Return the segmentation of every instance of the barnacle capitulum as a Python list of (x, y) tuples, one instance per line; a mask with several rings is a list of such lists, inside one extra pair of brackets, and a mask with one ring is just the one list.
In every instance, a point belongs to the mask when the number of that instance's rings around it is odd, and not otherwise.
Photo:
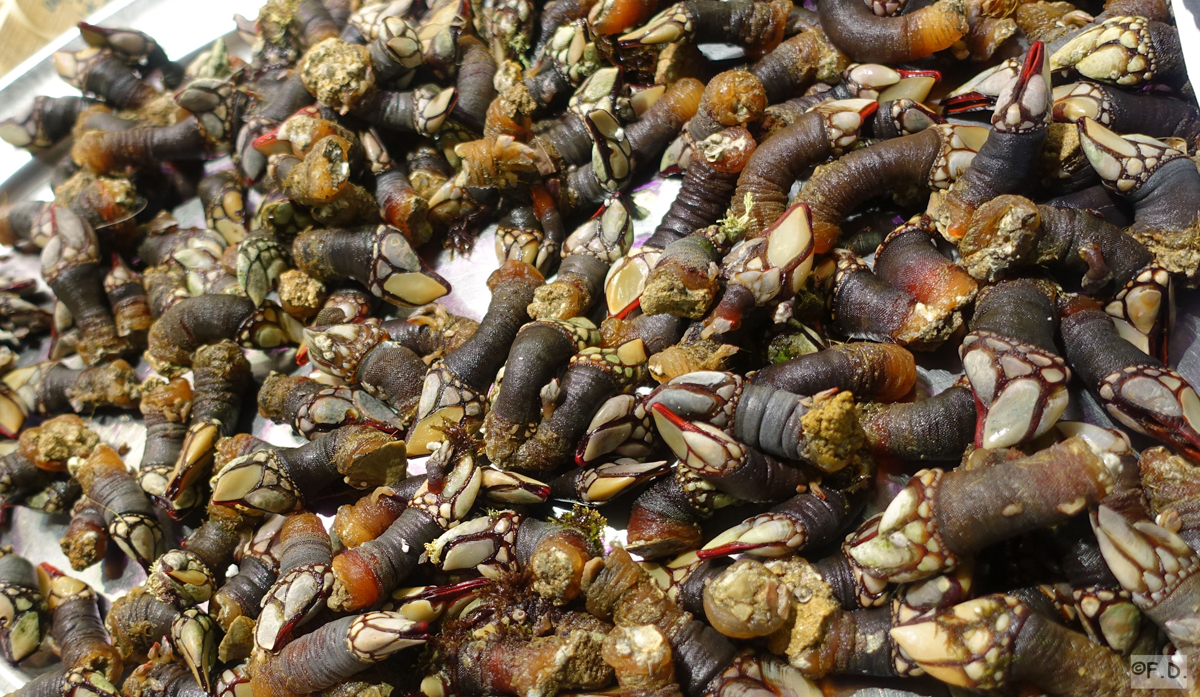
[(1106, 18), (1103, 22), (1079, 32), (1050, 56), (1050, 67), (1054, 70), (1070, 68), (1091, 79), (1122, 85), (1135, 86), (1154, 80), (1166, 78), (1179, 69), (1179, 39), (1176, 33), (1161, 23), (1145, 17), (1120, 15)]
[(187, 666), (196, 682), (206, 691), (212, 691), (212, 675), (217, 659), (217, 641), (216, 637), (217, 625), (214, 619), (198, 608), (192, 606), (180, 613), (171, 624), (170, 637), (183, 662)]
[(1172, 444), (1188, 453), (1195, 453), (1200, 445), (1200, 402), (1193, 387), (1175, 371), (1122, 338), (1112, 319), (1088, 298), (1072, 298), (1060, 307), (1062, 318), (1061, 333), (1069, 362), (1088, 388), (1100, 397), (1101, 403), (1109, 414), (1124, 426)]
[(159, 96), (158, 91), (135, 76), (132, 69), (113, 51), (105, 48), (89, 47), (76, 52), (60, 51), (54, 54), (53, 60), (56, 71), (68, 83), (82, 90), (102, 95), (106, 101), (121, 109), (135, 109), (144, 106)]
[(236, 244), (247, 236), (248, 214), (245, 196), (245, 190), (235, 170), (222, 170), (206, 177), (200, 184), (198, 190), (205, 213), (205, 221), (207, 226), (218, 231), (229, 244)]
[(641, 28), (620, 37), (619, 43), (623, 45), (651, 45), (689, 41), (700, 43), (713, 42), (728, 42), (743, 45), (749, 56), (756, 57), (772, 50), (783, 37), (788, 7), (785, 3), (774, 2), (763, 4), (744, 2), (727, 5), (706, 0), (693, 0), (676, 4), (662, 11)]
[[(1028, 680), (1051, 689), (1070, 691), (1123, 691), (1130, 677), (1119, 655), (1096, 644), (1082, 634), (1041, 616), (1018, 598), (1007, 594), (996, 594), (964, 602), (939, 612), (926, 620), (891, 629), (890, 636), (912, 662), (930, 675), (948, 684), (981, 689), (995, 689), (1019, 680)], [(1080, 667), (1062, 673), (1045, 671), (1044, 665)], [(1030, 646), (1055, 647), (1047, 651), (1030, 650)]]
[(262, 450), (239, 457), (227, 463), (214, 479), (212, 499), (215, 503), (272, 513), (287, 513), (302, 506), (309, 497), (319, 496), (325, 487), (339, 479), (349, 486), (362, 489), (374, 487), (401, 479), (407, 464), (404, 442), (368, 426), (351, 424), (329, 432), (300, 447), (294, 448)]
[(441, 439), (436, 431), (446, 424), (467, 421), (478, 423), (483, 417), (483, 398), (499, 367), (503, 364), (504, 356), (496, 347), (509, 345), (527, 319), (527, 307), (533, 299), (535, 290), (545, 283), (541, 273), (523, 261), (509, 260), (489, 277), (489, 285), (493, 291), (491, 303), (476, 332), (465, 342), (434, 365), (426, 376), (417, 410), (417, 420), (408, 437), (409, 446), (415, 455), (427, 451), (428, 443)]
[(108, 49), (144, 76), (148, 72), (159, 71), (165, 85), (170, 88), (176, 88), (183, 77), (184, 67), (169, 60), (161, 45), (151, 36), (135, 29), (118, 27), (106, 27), (80, 22), (78, 26), (81, 37), (89, 46)]
[(425, 544), (434, 540), (443, 532), (465, 518), (481, 490), (482, 474), (475, 453), (477, 445), (468, 438), (463, 438), (461, 429), (450, 428), (450, 438), (442, 442), (431, 458), (432, 469), (442, 475), (442, 482), (423, 482), (409, 499), (408, 507), (378, 537), (336, 555), (333, 560), (335, 585), (328, 604), (335, 609), (354, 610), (369, 607), (401, 584), (416, 566)]
[(276, 286), (282, 273), (288, 269), (284, 248), (274, 239), (258, 235), (242, 239), (237, 245), (236, 273), (238, 286), (256, 305), (263, 303), (268, 292)]
[(278, 652), (289, 640), (297, 627), (313, 619), (324, 607), (333, 585), (331, 542), (322, 522), (314, 514), (302, 513), (288, 517), (280, 532), (280, 540), (278, 578), (262, 599), (262, 610), (257, 619), (254, 631), (255, 646), (272, 653)]
[(1092, 524), (1106, 562), (1123, 587), (1132, 594), (1133, 602), (1163, 629), (1184, 652), (1193, 652), (1197, 639), (1189, 627), (1191, 620), (1185, 607), (1194, 602), (1200, 583), (1196, 572), (1200, 563), (1195, 552), (1175, 533), (1149, 521), (1132, 522), (1106, 506), (1101, 506), (1092, 516)]
[(1076, 123), (1085, 118), (1090, 118), (1118, 133), (1136, 133), (1156, 138), (1179, 137), (1192, 143), (1200, 132), (1200, 115), (1195, 106), (1179, 100), (1163, 100), (1153, 96), (1127, 92), (1118, 88), (1092, 81), (1082, 81), (1054, 87), (1054, 120)]
[(299, 235), (293, 244), (293, 254), (298, 268), (319, 281), (328, 282), (343, 279), (353, 279), (363, 284), (376, 296), (390, 303), (403, 306), (420, 306), (435, 300), (450, 292), (450, 285), (423, 262), (413, 250), (402, 231), (387, 225), (359, 227), (336, 235), (314, 230)]
[(48, 630), (49, 619), (45, 597), (39, 592), (39, 586), (33, 565), (23, 557), (12, 552), (11, 547), (0, 549), (0, 648), (6, 660), (14, 664), (23, 660), (36, 652)]
[(69, 668), (85, 668), (101, 672), (108, 680), (115, 680), (122, 674), (123, 662), (119, 653), (114, 647), (101, 618), (96, 591), (83, 582), (67, 575), (43, 562), (38, 568), (39, 583), (44, 590), (51, 617), (50, 633), (59, 644), (63, 663)]
[(1160, 140), (1137, 134), (1118, 135), (1090, 118), (1085, 118), (1077, 124), (1083, 151), (1106, 187), (1134, 205), (1134, 222), (1128, 232), (1153, 254), (1156, 262), (1171, 273), (1179, 275), (1188, 286), (1195, 285), (1200, 274), (1200, 252), (1195, 243), (1196, 216), (1190, 209), (1200, 197), (1200, 174), (1191, 160), (1181, 151)]
[(724, 334), (741, 326), (742, 316), (750, 309), (776, 299), (788, 299), (801, 289), (812, 268), (815, 243), (811, 211), (806, 204), (797, 203), (758, 236), (742, 241), (731, 249), (723, 261), (721, 272), (727, 283), (726, 292), (721, 301), (706, 320), (706, 334)]
[(110, 537), (127, 555), (145, 568), (149, 568), (164, 550), (164, 535), (154, 509), (132, 474), (127, 471), (118, 454), (109, 447), (101, 444), (95, 447), (74, 474), (79, 480), (85, 494), (103, 507)]
[(0, 122), (0, 138), (17, 147), (33, 150), (50, 147), (69, 135), (79, 115), (96, 104), (93, 100), (80, 96), (54, 97), (38, 96), (25, 110), (12, 117)]
[[(1024, 458), (969, 471), (921, 470), (889, 505), (877, 523), (878, 531), (852, 542), (847, 553), (872, 574), (893, 582), (918, 580), (955, 567), (965, 556), (988, 544), (1032, 528), (1044, 527), (1048, 521), (1063, 521), (1084, 511), (1090, 502), (1098, 501), (1112, 491), (1114, 479), (1105, 463), (1084, 439), (1075, 437)], [(994, 478), (1003, 479), (1002, 487), (1010, 494), (996, 499), (985, 515), (994, 522), (985, 528), (964, 522), (957, 501), (968, 490)], [(970, 520), (977, 520), (986, 513), (973, 509)], [(1044, 463), (1056, 463), (1052, 473)]]
[(976, 444), (986, 448), (1007, 447), (1033, 438), (1046, 432), (1065, 410), (1068, 400), (1066, 385), (1072, 373), (1057, 350), (1054, 340), (1055, 320), (1053, 298), (1035, 284), (1027, 281), (1011, 281), (990, 287), (977, 304), (969, 335), (964, 338), (960, 351), (965, 371), (980, 406), (980, 425)]
[(620, 496), (634, 490), (641, 485), (670, 472), (670, 464), (663, 460), (642, 462), (631, 458), (619, 457), (612, 460), (598, 462), (562, 475), (550, 481), (551, 496), (556, 499), (595, 505), (606, 504)]
[(657, 441), (657, 435), (651, 424), (651, 417), (642, 398), (632, 394), (620, 394), (611, 397), (603, 403), (593, 416), (575, 452), (575, 461), (578, 466), (585, 467), (610, 454), (631, 458), (649, 457)]
[(60, 668), (43, 673), (23, 685), (12, 693), (21, 697), (49, 697), (53, 695), (64, 695), (70, 697), (118, 697), (121, 693), (101, 672), (85, 668), (64, 669)]
[(364, 388), (330, 387), (309, 378), (271, 373), (259, 391), (259, 413), (264, 417), (291, 424), (301, 436), (311, 439), (320, 434), (345, 425), (366, 424), (383, 431), (400, 433), (406, 425), (389, 406), (373, 396)]

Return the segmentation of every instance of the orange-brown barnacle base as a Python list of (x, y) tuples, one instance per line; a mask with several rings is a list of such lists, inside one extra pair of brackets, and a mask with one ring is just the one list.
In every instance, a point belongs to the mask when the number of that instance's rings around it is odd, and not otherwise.
[(982, 204), (970, 214), (958, 245), (963, 267), (973, 278), (987, 282), (995, 281), (1014, 271), (1032, 263), (1037, 256), (1042, 230), (1040, 208), (1027, 198), (1014, 195), (1002, 195)]
[(891, 343), (848, 342), (783, 363), (765, 367), (754, 375), (753, 384), (768, 386), (801, 395), (812, 395), (834, 388), (851, 392), (859, 401), (896, 402), (911, 392), (917, 377), (915, 359), (909, 350)]
[(918, 216), (889, 234), (877, 250), (874, 271), (881, 280), (903, 290), (936, 313), (958, 313), (975, 298), (977, 283), (964, 269), (940, 253), (935, 246), (936, 231), (931, 220), (925, 216)]
[[(379, 536), (395, 521), (407, 506), (408, 496), (403, 495), (408, 488), (403, 483), (397, 488), (387, 486), (379, 487), (361, 498), (356, 503), (340, 506), (330, 529), (330, 534), (341, 548), (351, 549)], [(406, 491), (410, 497), (413, 491)]]
[(163, 160), (191, 160), (203, 158), (207, 153), (209, 144), (203, 128), (195, 116), (188, 117), (170, 126), (131, 129), (126, 131), (88, 131), (72, 146), (72, 154), (76, 161), (93, 172), (100, 174), (148, 167), (150, 163)]
[(950, 47), (969, 32), (966, 3), (961, 0), (942, 0), (930, 6), (896, 17), (877, 17), (868, 3), (854, 3), (847, 0), (836, 0), (820, 7), (821, 25), (835, 45), (856, 61), (867, 63), (899, 64), (919, 59)]
[(674, 473), (655, 482), (637, 497), (632, 505), (627, 531), (627, 550), (647, 558), (657, 558), (681, 553), (699, 547), (703, 540), (700, 524), (717, 509), (735, 503), (734, 499), (721, 493), (689, 468), (677, 467)]
[(379, 536), (353, 549), (346, 550), (334, 557), (333, 566), (335, 584), (329, 603), (334, 609), (355, 610), (370, 606), (398, 586), (413, 570), (424, 552), (425, 544), (433, 541), (447, 529), (464, 518), (474, 504), (482, 483), (482, 475), (474, 456), (474, 445), (446, 440), (430, 459), (429, 470), (440, 474), (440, 491), (433, 491), (428, 481), (424, 482), (409, 499), (409, 504), (396, 520)]
[(501, 694), (529, 697), (557, 692), (594, 690), (612, 681), (612, 669), (601, 659), (601, 648), (608, 626), (585, 613), (571, 613), (579, 618), (569, 617), (551, 634), (531, 639), (517, 631), (481, 632), (482, 636), (459, 644), (458, 651), (463, 660), (450, 662), (449, 668), (455, 673), (455, 680), (461, 693), (470, 695)]
[(351, 611), (372, 606), (384, 596), (384, 590), (378, 582), (369, 562), (353, 550), (349, 550), (335, 556), (332, 565), (340, 594), (337, 600), (340, 608)]
[(608, 36), (629, 30), (642, 24), (649, 19), (655, 8), (653, 4), (645, 3), (635, 0), (598, 0), (587, 10), (588, 28), (600, 36)]
[(915, 350), (931, 350), (940, 345), (962, 325), (962, 316), (956, 313), (946, 313), (939, 317), (905, 291), (887, 284), (873, 273), (848, 250), (834, 250), (834, 256), (837, 260), (831, 314), (840, 331), (851, 338), (894, 341)]
[(713, 77), (704, 88), (695, 114), (687, 124), (688, 133), (692, 143), (697, 144), (728, 127), (739, 126), (748, 127), (759, 120), (768, 103), (767, 94), (762, 84), (754, 74), (745, 70), (727, 70)]
[(102, 509), (81, 499), (84, 505), (80, 506), (78, 502), (71, 513), (71, 520), (59, 543), (64, 555), (68, 558), (73, 570), (82, 571), (104, 558), (107, 550), (108, 535), (104, 521)]
[(628, 694), (646, 697), (680, 697), (681, 693), (676, 679), (672, 651), (668, 639), (661, 629), (650, 624), (625, 627), (616, 627), (605, 637), (601, 655), (605, 662), (614, 669), (619, 684)]
[(702, 318), (708, 311), (719, 290), (718, 271), (719, 250), (706, 234), (694, 234), (671, 243), (663, 252), (659, 262), (646, 280), (646, 289), (641, 296), (641, 307), (644, 312), (655, 314), (665, 312), (693, 319)]

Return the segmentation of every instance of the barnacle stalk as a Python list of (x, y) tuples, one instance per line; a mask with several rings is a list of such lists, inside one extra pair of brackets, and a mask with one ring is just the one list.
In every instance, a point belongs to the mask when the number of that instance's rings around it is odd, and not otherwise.
[[(872, 574), (893, 582), (913, 581), (956, 567), (960, 560), (992, 542), (1062, 521), (1080, 513), (1112, 491), (1114, 480), (1107, 466), (1086, 441), (1077, 436), (1027, 457), (967, 471), (931, 469), (918, 472), (903, 491), (891, 502), (878, 523), (878, 530), (857, 537), (848, 547), (848, 554)], [(992, 499), (986, 511), (968, 502), (975, 490), (1001, 490), (1005, 493)], [(985, 518), (989, 525), (975, 527)], [(965, 514), (964, 503), (972, 512)]]

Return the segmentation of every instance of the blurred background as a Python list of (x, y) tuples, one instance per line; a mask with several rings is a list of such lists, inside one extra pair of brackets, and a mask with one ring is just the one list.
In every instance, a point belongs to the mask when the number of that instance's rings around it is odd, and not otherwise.
[(5, 75), (27, 58), (71, 27), (105, 5), (110, 0), (0, 0), (0, 34), (4, 39), (0, 44), (0, 77)]

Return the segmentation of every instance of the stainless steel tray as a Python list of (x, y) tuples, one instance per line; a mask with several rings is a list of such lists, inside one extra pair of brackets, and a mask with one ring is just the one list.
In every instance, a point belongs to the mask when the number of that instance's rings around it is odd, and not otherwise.
[[(163, 0), (116, 0), (88, 20), (93, 23), (136, 28), (153, 35), (171, 58), (189, 56), (223, 36), (232, 54), (248, 56), (248, 47), (233, 29), (233, 14), (254, 18), (263, 0), (205, 0), (201, 7)], [(494, 224), (485, 229), (471, 253), (462, 256), (440, 250), (427, 260), (454, 286), (451, 293), (440, 300), (450, 311), (478, 319), (485, 312), (490, 298), (485, 279), (498, 265), (494, 250)], [(57, 76), (50, 58), (56, 50), (84, 46), (72, 30), (44, 48), (0, 81), (0, 119), (6, 118), (39, 95), (59, 96), (77, 93)], [(9, 544), (36, 564), (45, 561), (66, 571), (70, 568), (57, 543), (69, 519), (64, 515), (50, 516), (17, 506), (0, 527), (0, 544)], [(65, 144), (36, 156), (0, 143), (0, 200), (53, 199), (48, 180), (54, 163), (68, 150)], [(1200, 349), (1195, 348), (1200, 329), (1200, 312), (1195, 311), (1198, 294), (1190, 291), (1179, 295), (1180, 313), (1171, 345), (1172, 362), (1193, 384), (1200, 385)], [(145, 574), (118, 552), (83, 572), (71, 572), (112, 600), (142, 582)], [(649, 236), (673, 200), (679, 188), (679, 179), (654, 178), (633, 193), (640, 214), (634, 226), (638, 244)], [(109, 446), (127, 447), (126, 464), (133, 470), (139, 465), (145, 434), (144, 427), (134, 414), (99, 416), (91, 424)], [(960, 370), (953, 356), (944, 351), (934, 356), (918, 355), (921, 387), (932, 394), (946, 388)], [(34, 676), (53, 667), (57, 660), (45, 645), (40, 652), (17, 668), (0, 660), (0, 694), (8, 693)], [(1200, 74), (1200, 31), (1194, 20), (1200, 16), (1200, 0), (1174, 0), (1192, 73)], [(289, 427), (260, 418), (247, 404), (242, 422), (254, 435), (281, 446), (302, 443)], [(36, 278), (41, 285), (39, 262), (35, 256), (17, 254), (0, 245), (0, 275)], [(271, 369), (295, 371), (294, 348), (270, 353), (248, 351), (259, 380)], [(1087, 394), (1073, 402), (1067, 416), (1103, 423), (1108, 421)], [(203, 216), (197, 201), (174, 211), (184, 226), (204, 226)], [(21, 366), (45, 359), (49, 343), (23, 352)], [(872, 687), (858, 693), (901, 697), (915, 693)], [(177, 542), (184, 531), (163, 515), (164, 523)], [(608, 541), (622, 540), (625, 531), (609, 527)], [(410, 460), (410, 471), (423, 471), (423, 459)], [(137, 371), (143, 379), (152, 372), (143, 360)], [(228, 166), (228, 160), (210, 163), (211, 170)]]

